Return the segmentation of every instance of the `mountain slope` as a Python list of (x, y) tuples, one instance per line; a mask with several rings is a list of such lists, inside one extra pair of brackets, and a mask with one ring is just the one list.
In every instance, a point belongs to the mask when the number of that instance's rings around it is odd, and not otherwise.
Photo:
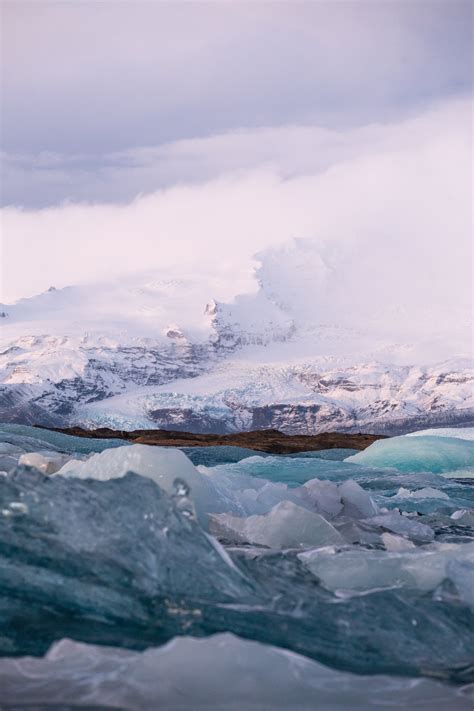
[(469, 329), (462, 309), (454, 320), (444, 317), (425, 319), (419, 308), (409, 320), (378, 305), (372, 313), (351, 311), (352, 302), (346, 299), (341, 313), (342, 292), (334, 288), (335, 302), (330, 304), (324, 290), (335, 277), (330, 266), (302, 240), (290, 251), (275, 250), (260, 256), (254, 293), (230, 296), (229, 286), (216, 279), (149, 274), (105, 284), (56, 289), (12, 305), (0, 305), (2, 345), (0, 353), (0, 420), (56, 426), (79, 425), (119, 428), (156, 427), (204, 432), (229, 432), (245, 429), (277, 428), (290, 433), (311, 433), (328, 430), (394, 432), (416, 429), (419, 425), (467, 423), (474, 417), (473, 377), (467, 353)]

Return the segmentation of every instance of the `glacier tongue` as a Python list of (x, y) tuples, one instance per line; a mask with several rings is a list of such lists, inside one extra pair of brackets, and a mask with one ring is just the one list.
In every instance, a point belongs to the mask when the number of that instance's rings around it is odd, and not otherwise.
[[(334, 320), (322, 321), (309, 306), (304, 292), (314, 281), (307, 262), (320, 265), (320, 255), (308, 255), (302, 242), (294, 265), (298, 278), (275, 260), (275, 254), (260, 255), (261, 265), (256, 276), (256, 291), (241, 295), (228, 293), (228, 286), (218, 279), (174, 278), (169, 275), (141, 275), (119, 284), (98, 284), (56, 290), (0, 308), (9, 314), (2, 325), (0, 360), (0, 420), (59, 427), (70, 424), (121, 429), (160, 427), (203, 432), (226, 432), (244, 429), (276, 428), (292, 433), (311, 433), (331, 430), (364, 431), (393, 434), (429, 426), (473, 423), (474, 413), (471, 360), (463, 355), (463, 349), (440, 348), (440, 339), (413, 333), (411, 342), (387, 339), (382, 321), (354, 329), (347, 321), (347, 314), (334, 315)], [(292, 264), (294, 255), (282, 253)]]

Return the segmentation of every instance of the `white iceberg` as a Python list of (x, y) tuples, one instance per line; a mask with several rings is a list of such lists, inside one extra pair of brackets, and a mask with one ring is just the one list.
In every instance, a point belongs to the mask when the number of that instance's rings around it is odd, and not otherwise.
[(210, 530), (214, 535), (238, 542), (244, 542), (262, 545), (277, 549), (315, 546), (337, 544), (343, 544), (344, 540), (335, 528), (318, 513), (314, 513), (289, 501), (283, 501), (275, 506), (270, 512), (264, 515), (255, 515), (244, 518), (226, 514), (210, 515)]

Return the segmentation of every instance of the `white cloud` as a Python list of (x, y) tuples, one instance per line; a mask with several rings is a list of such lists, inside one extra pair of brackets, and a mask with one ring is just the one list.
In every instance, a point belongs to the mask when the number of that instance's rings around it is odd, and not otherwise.
[[(252, 286), (253, 254), (271, 247), (281, 247), (297, 236), (307, 239), (329, 271), (322, 288), (321, 270), (314, 270), (314, 283), (311, 289), (311, 270), (306, 269), (305, 303), (314, 302), (314, 314), (330, 313), (332, 317), (359, 322), (376, 313), (381, 320), (389, 314), (405, 314), (415, 325), (425, 318), (448, 327), (446, 314), (465, 314), (469, 308), (471, 279), (471, 103), (454, 102), (409, 121), (389, 126), (375, 126), (341, 133), (294, 127), (263, 130), (174, 144), (164, 149), (136, 152), (134, 158), (144, 170), (159, 171), (163, 159), (167, 176), (181, 164), (182, 175), (198, 177), (200, 170), (209, 179), (200, 183), (174, 186), (138, 197), (127, 204), (71, 204), (39, 210), (3, 209), (3, 295), (9, 299), (33, 294), (49, 287), (98, 280), (146, 269), (220, 276), (229, 283), (219, 296), (228, 298)], [(112, 169), (107, 181), (126, 182), (129, 168)], [(293, 258), (282, 252), (282, 263)], [(298, 276), (293, 286), (298, 291)]]

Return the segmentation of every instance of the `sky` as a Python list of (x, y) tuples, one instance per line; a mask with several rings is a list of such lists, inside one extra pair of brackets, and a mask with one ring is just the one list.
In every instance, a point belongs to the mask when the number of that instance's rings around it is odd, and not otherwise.
[(8, 302), (56, 286), (112, 279), (143, 269), (227, 276), (229, 297), (255, 286), (256, 253), (286, 249), (299, 239), (307, 240), (330, 266), (335, 280), (345, 279), (350, 300), (375, 295), (394, 307), (398, 280), (406, 295), (434, 313), (444, 305), (469, 305), (472, 226), (472, 4), (463, 0), (419, 0), (287, 2), (133, 2), (64, 0), (57, 2), (2, 2), (2, 175), (1, 300)]

